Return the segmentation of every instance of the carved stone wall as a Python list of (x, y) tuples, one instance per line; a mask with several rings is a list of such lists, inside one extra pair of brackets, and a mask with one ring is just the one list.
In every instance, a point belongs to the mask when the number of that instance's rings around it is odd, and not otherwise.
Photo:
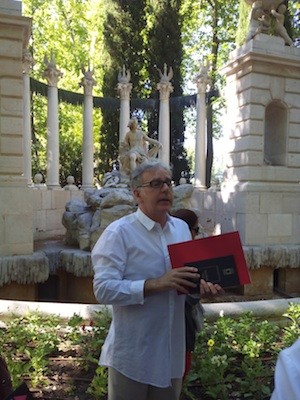
[(226, 94), (227, 110), (226, 134), (229, 140), (229, 149), (225, 181), (222, 187), (222, 196), (227, 219), (222, 224), (223, 229), (233, 228), (239, 230), (244, 245), (282, 245), (300, 244), (300, 89), (300, 49), (292, 46), (286, 46), (282, 38), (260, 34), (232, 53), (230, 60), (223, 70), (227, 80)]

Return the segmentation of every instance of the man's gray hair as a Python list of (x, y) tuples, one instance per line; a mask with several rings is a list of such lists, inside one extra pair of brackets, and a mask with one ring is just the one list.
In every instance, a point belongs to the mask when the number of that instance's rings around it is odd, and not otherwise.
[(134, 189), (141, 185), (143, 183), (141, 179), (142, 176), (145, 171), (153, 170), (158, 169), (163, 169), (169, 173), (171, 177), (172, 175), (172, 171), (170, 166), (163, 162), (158, 160), (159, 159), (154, 159), (140, 164), (136, 167), (132, 173), (131, 178), (131, 188)]

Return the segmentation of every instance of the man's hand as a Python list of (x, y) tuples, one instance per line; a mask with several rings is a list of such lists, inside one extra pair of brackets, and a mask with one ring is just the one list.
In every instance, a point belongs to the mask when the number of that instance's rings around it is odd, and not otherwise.
[(164, 291), (175, 290), (179, 291), (187, 295), (189, 292), (188, 288), (195, 288), (197, 284), (191, 281), (195, 281), (199, 280), (200, 276), (198, 273), (198, 269), (194, 267), (181, 267), (172, 269), (165, 274), (160, 277), (156, 279), (150, 279), (145, 281), (144, 290), (144, 295), (147, 296)]
[(205, 281), (206, 280), (202, 279), (200, 281), (200, 293), (201, 297), (216, 296), (224, 293), (224, 290), (220, 285)]

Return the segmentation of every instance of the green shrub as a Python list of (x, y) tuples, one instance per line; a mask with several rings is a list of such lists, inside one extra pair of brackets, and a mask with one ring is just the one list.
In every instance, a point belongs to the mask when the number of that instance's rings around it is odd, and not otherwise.
[[(281, 329), (271, 322), (259, 320), (250, 313), (243, 314), (237, 319), (226, 317), (221, 317), (214, 323), (205, 323), (204, 329), (198, 334), (193, 359), (192, 369), (186, 380), (183, 391), (186, 399), (197, 400), (193, 392), (194, 384), (201, 388), (207, 399), (229, 400), (234, 399), (250, 399), (262, 400), (269, 399), (273, 388), (274, 367), (280, 350), (293, 344), (300, 335), (300, 304), (290, 303), (289, 307), (284, 316), (287, 320), (286, 325)], [(25, 379), (29, 382), (31, 387), (42, 388), (47, 385), (49, 358), (61, 349), (71, 349), (77, 346), (80, 350), (80, 359), (77, 364), (79, 370), (90, 371), (94, 373), (87, 391), (91, 398), (99, 400), (104, 399), (107, 392), (107, 369), (98, 366), (98, 358), (109, 328), (111, 317), (109, 310), (105, 310), (95, 314), (93, 321), (86, 327), (82, 318), (76, 314), (65, 324), (56, 316), (45, 316), (39, 313), (31, 313), (21, 317), (12, 316), (7, 323), (7, 327), (0, 330), (0, 345), (2, 349), (2, 354), (7, 362), (15, 387)], [(70, 391), (76, 392), (76, 388), (71, 381)]]

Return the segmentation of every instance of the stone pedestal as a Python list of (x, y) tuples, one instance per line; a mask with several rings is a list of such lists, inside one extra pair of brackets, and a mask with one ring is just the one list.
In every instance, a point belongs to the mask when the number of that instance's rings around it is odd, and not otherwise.
[[(15, 2), (5, 2), (6, 9), (12, 13), (7, 14), (0, 14), (0, 133), (0, 255), (8, 255), (29, 254), (33, 252), (32, 205), (32, 192), (27, 186), (27, 181), (23, 174), (24, 163), (23, 156), (23, 68), (22, 60), (23, 52), (28, 43), (31, 27), (31, 20), (18, 15)], [(0, 12), (6, 11), (1, 7)]]
[(226, 74), (227, 84), (226, 88), (227, 110), (226, 134), (229, 140), (229, 150), (225, 180), (222, 189), (222, 195), (227, 212), (227, 221), (228, 229), (239, 229), (244, 245), (285, 244), (300, 244), (300, 137), (300, 48), (285, 46), (282, 38), (261, 34), (232, 53), (230, 61), (222, 71)]

